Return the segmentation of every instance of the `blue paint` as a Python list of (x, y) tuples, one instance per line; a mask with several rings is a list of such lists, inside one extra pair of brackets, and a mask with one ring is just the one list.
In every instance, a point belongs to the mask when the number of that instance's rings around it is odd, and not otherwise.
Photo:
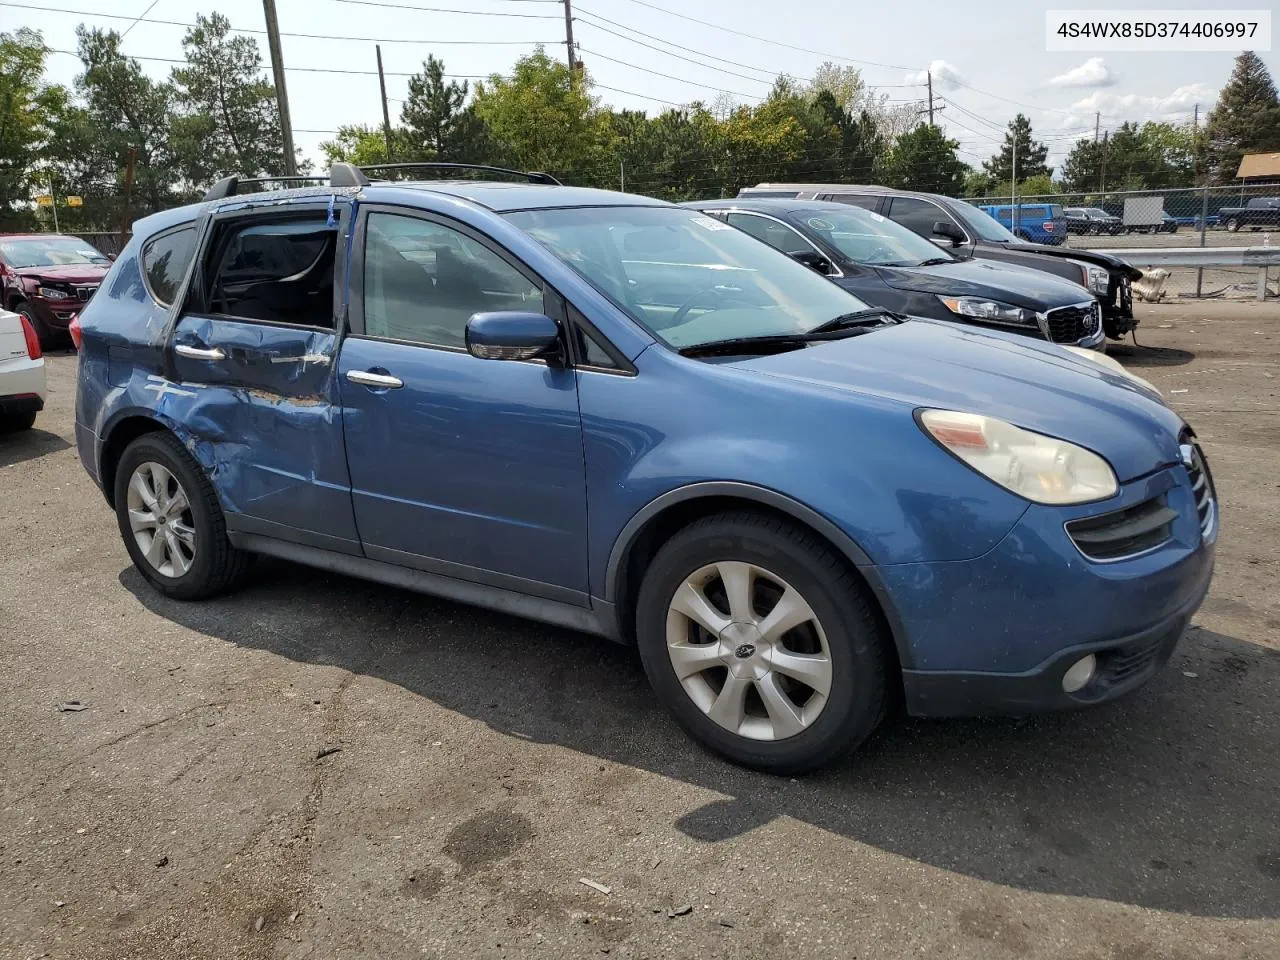
[[(151, 418), (179, 437), (208, 473), (231, 523), (269, 525), (285, 538), (325, 537), (356, 554), (583, 605), (619, 601), (605, 587), (624, 526), (656, 499), (694, 484), (726, 480), (781, 494), (830, 522), (859, 549), (891, 622), (900, 624), (903, 661), (921, 670), (1014, 672), (1025, 670), (1066, 647), (1131, 635), (1197, 603), (1212, 572), (1215, 531), (1202, 538), (1178, 444), (1182, 420), (1141, 386), (1047, 344), (924, 320), (806, 349), (720, 363), (688, 358), (672, 351), (501, 211), (554, 206), (666, 206), (654, 200), (599, 191), (532, 185), (454, 183), (429, 186), (373, 185), (352, 198), (340, 250), (343, 281), (333, 309), (337, 330), (273, 325), (215, 315), (184, 315), (172, 328), (139, 279), (138, 251), (145, 237), (200, 214), (202, 207), (167, 212), (145, 219), (82, 319), (85, 334), (77, 399), (77, 447), (91, 476), (103, 483), (103, 451), (117, 425), (133, 415)], [(584, 315), (635, 369), (602, 372), (543, 361), (505, 362), (342, 331), (363, 267), (353, 224), (370, 203), (448, 218), (488, 237)], [(1096, 450), (1113, 465), (1122, 489), (1105, 503), (1058, 507), (1031, 504), (962, 465), (921, 432), (912, 416), (922, 405), (977, 411)], [(1178, 512), (1170, 541), (1143, 556), (1111, 564), (1088, 562), (1067, 537), (1062, 524), (1157, 497)], [(357, 371), (390, 372), (404, 383), (399, 389), (362, 386), (345, 379)], [(237, 209), (317, 200), (315, 191), (297, 198), (237, 198)], [(177, 345), (225, 351), (217, 362), (175, 357)]]

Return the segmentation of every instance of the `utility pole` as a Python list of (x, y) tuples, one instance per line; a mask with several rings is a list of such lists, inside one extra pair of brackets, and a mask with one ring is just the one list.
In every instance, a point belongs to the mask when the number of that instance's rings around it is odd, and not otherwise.
[(1100, 132), (1100, 112), (1095, 112), (1095, 135), (1094, 139), (1095, 145), (1098, 141)]
[(619, 192), (625, 192), (625, 174), (624, 161), (620, 159), (619, 164), (620, 183)]
[(1018, 209), (1016, 199), (1017, 146), (1018, 144), (1018, 135), (1015, 133), (1012, 139), (1011, 193), (1011, 224), (1015, 235), (1017, 234), (1018, 224)]
[(932, 78), (931, 71), (927, 72), (928, 96), (928, 102), (929, 124), (932, 128), (934, 125), (934, 103), (932, 85)]
[(393, 161), (392, 135), (388, 107), (383, 66), (380, 49), (380, 45), (375, 45), (378, 72), (381, 96), (381, 101), (384, 124), (384, 132), (386, 153), (388, 162)]
[(137, 152), (135, 147), (129, 147), (127, 157), (124, 188), (124, 202), (121, 214), (119, 233), (120, 248), (123, 249), (125, 236), (129, 231), (131, 224), (131, 215), (132, 195), (135, 179), (136, 157)]
[(275, 0), (263, 0), (269, 47), (276, 93), (279, 118), (282, 136), (284, 175), (292, 177), (297, 175), (291, 123)]
[(52, 214), (53, 215), (54, 233), (60, 233), (57, 211), (57, 206), (54, 176), (52, 170), (49, 173), (49, 184)]
[(571, 0), (563, 0), (565, 15), (565, 23), (568, 64), (571, 74), (571, 79), (576, 67), (575, 45), (573, 37)]
[(1098, 189), (1100, 194), (1105, 192), (1105, 179), (1109, 140), (1109, 131), (1103, 133), (1102, 146), (1102, 154), (1100, 166), (1099, 185)]

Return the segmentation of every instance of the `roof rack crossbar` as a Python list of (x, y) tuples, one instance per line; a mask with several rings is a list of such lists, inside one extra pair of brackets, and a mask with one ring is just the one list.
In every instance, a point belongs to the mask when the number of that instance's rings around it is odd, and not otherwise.
[(252, 178), (242, 178), (233, 175), (218, 181), (206, 193), (203, 199), (209, 201), (220, 199), (243, 192), (243, 187), (268, 183), (325, 183), (328, 178), (321, 176), (268, 176)]
[(532, 183), (560, 185), (560, 181), (550, 174), (536, 171), (524, 171), (490, 165), (447, 162), (408, 162), (364, 165), (360, 170), (385, 170), (416, 169), (458, 171), (479, 171), (523, 178)]

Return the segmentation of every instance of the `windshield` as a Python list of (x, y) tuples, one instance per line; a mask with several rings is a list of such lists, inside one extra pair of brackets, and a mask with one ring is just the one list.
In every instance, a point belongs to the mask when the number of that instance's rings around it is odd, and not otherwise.
[(672, 207), (559, 208), (512, 212), (506, 217), (552, 251), (625, 312), (672, 347), (680, 348), (737, 338), (804, 333), (845, 314), (867, 308), (862, 301), (806, 267), (734, 227), (695, 211)]
[(875, 213), (857, 208), (839, 211), (819, 210), (800, 211), (793, 214), (793, 218), (856, 263), (885, 266), (918, 266), (925, 262), (950, 261), (956, 259), (942, 252), (935, 244), (903, 226)]
[(1086, 212), (1094, 216), (1105, 217), (1111, 216), (1106, 211), (1099, 208), (1087, 208)]
[(980, 239), (992, 242), (1009, 243), (1021, 242), (1012, 233), (988, 214), (969, 204), (962, 202), (948, 204), (948, 209), (962, 220), (966, 226), (976, 234)]
[(46, 238), (30, 237), (26, 238), (0, 240), (0, 254), (13, 267), (78, 265), (91, 264), (106, 264), (110, 262), (106, 256), (82, 240), (72, 237), (52, 237)]

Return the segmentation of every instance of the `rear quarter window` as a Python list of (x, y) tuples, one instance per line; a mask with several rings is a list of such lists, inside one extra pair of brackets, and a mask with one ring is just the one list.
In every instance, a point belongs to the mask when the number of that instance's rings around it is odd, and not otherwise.
[(173, 303), (193, 257), (196, 239), (195, 225), (187, 226), (161, 234), (144, 245), (141, 257), (147, 287), (154, 299), (166, 307)]

